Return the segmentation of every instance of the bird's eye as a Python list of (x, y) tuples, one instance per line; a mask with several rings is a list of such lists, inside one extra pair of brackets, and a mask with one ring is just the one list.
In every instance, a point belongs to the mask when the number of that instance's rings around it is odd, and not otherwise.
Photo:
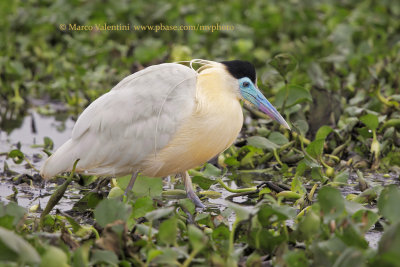
[(244, 82), (243, 82), (242, 86), (245, 87), (249, 87), (250, 85), (250, 83), (246, 81)]

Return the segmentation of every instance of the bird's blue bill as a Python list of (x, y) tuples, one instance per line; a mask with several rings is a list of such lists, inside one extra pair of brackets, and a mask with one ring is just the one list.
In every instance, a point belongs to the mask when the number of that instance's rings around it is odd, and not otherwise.
[(257, 105), (258, 109), (282, 125), (286, 128), (290, 130), (290, 126), (288, 124), (278, 111), (276, 109), (265, 97), (258, 89), (256, 89), (257, 93), (256, 97), (255, 98)]

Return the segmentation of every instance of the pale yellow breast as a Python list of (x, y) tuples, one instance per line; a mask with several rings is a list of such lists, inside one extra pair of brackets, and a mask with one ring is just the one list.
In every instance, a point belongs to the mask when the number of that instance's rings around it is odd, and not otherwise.
[(203, 72), (199, 75), (197, 83), (196, 108), (191, 116), (185, 120), (169, 144), (155, 154), (149, 155), (138, 167), (144, 175), (160, 177), (170, 175), (196, 167), (204, 163), (228, 148), (235, 140), (241, 129), (243, 122), (243, 115), (240, 103), (235, 92), (236, 88), (231, 87), (237, 84), (227, 80), (227, 74), (222, 70), (211, 70)]

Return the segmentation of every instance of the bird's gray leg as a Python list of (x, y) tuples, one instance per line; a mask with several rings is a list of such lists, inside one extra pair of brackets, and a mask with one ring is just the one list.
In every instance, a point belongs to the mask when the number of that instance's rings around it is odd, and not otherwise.
[(127, 186), (125, 191), (124, 194), (126, 197), (129, 191), (130, 192), (132, 189), (136, 179), (139, 173), (139, 171), (137, 171), (133, 173), (129, 182), (128, 186)]
[(183, 179), (185, 187), (185, 188), (188, 198), (192, 200), (196, 207), (203, 208), (205, 208), (205, 206), (204, 206), (199, 198), (193, 190), (193, 186), (191, 180), (191, 179), (187, 171), (186, 172), (182, 172), (181, 175)]

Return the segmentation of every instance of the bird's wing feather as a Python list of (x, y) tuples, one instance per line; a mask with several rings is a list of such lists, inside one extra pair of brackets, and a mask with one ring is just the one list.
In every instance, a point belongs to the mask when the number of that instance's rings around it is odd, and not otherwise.
[[(193, 69), (179, 64), (166, 63), (149, 67), (125, 78), (110, 91), (97, 99), (85, 109), (78, 119), (74, 127), (69, 148), (71, 156), (68, 163), (71, 167), (75, 159), (80, 158), (77, 169), (86, 170), (90, 173), (109, 175), (127, 173), (131, 171), (130, 167), (134, 166), (151, 153), (155, 153), (167, 145), (184, 119), (191, 115), (194, 109), (196, 88), (197, 74)], [(63, 157), (56, 152), (53, 156)]]

